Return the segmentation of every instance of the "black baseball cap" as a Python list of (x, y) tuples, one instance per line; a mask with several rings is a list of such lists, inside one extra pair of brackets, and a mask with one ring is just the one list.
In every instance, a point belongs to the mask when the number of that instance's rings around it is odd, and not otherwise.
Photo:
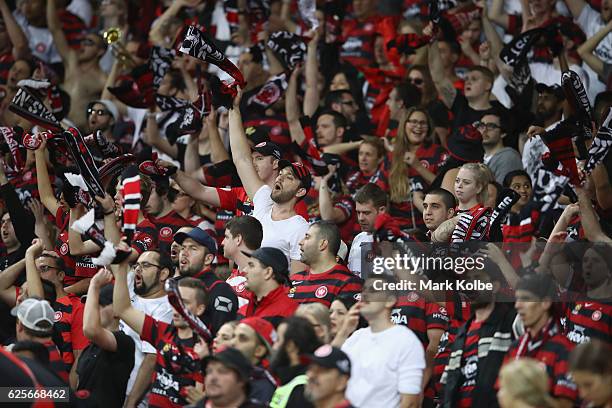
[(209, 363), (214, 361), (219, 362), (225, 366), (237, 372), (240, 377), (245, 381), (249, 381), (253, 368), (252, 364), (249, 361), (241, 352), (234, 348), (228, 347), (210, 356), (207, 356), (204, 360), (204, 371)]
[(279, 171), (287, 167), (291, 167), (292, 171), (301, 182), (302, 187), (306, 189), (306, 193), (307, 195), (312, 183), (312, 177), (309, 170), (301, 163), (297, 162), (291, 162), (287, 160), (279, 160)]
[(271, 267), (274, 273), (279, 279), (281, 281), (288, 282), (289, 272), (289, 266), (287, 258), (283, 252), (277, 248), (269, 247), (261, 247), (253, 252), (241, 251), (244, 255), (258, 260), (266, 267)]
[(565, 94), (562, 87), (558, 84), (546, 85), (548, 84), (542, 83), (538, 83), (535, 88), (538, 93), (541, 93), (546, 92), (552, 94), (558, 98), (560, 100), (564, 100), (565, 98)]
[(350, 376), (351, 370), (351, 363), (347, 354), (338, 348), (326, 344), (321, 346), (311, 355), (306, 355), (306, 359), (309, 364), (315, 364), (322, 367), (337, 369), (342, 374)]
[(174, 235), (174, 241), (182, 245), (185, 239), (189, 238), (193, 240), (199, 244), (207, 248), (212, 254), (216, 254), (217, 250), (217, 246), (215, 240), (206, 232), (198, 227), (194, 227), (191, 231), (187, 233), (183, 232), (179, 232)]
[(264, 141), (257, 144), (253, 147), (253, 150), (265, 156), (271, 156), (279, 160), (281, 159), (281, 152), (279, 147), (275, 143), (271, 142)]

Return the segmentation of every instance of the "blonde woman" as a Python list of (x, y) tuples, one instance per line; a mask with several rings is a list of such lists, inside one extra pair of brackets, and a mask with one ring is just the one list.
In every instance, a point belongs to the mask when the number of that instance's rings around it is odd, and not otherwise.
[(435, 179), (438, 166), (446, 159), (446, 151), (439, 145), (432, 143), (433, 125), (429, 116), (425, 110), (418, 108), (410, 108), (400, 119), (397, 135), (394, 142), (391, 165), (388, 178), (388, 189), (391, 203), (390, 214), (398, 220), (402, 229), (408, 229), (423, 226), (422, 216), (424, 195), (423, 191)]
[(331, 326), (330, 311), (327, 307), (320, 303), (309, 303), (305, 304), (301, 304), (297, 309), (294, 316), (302, 317), (308, 320), (313, 327), (317, 336), (322, 343), (323, 344), (328, 344), (331, 340)]
[(441, 224), (432, 235), (432, 240), (436, 242), (461, 242), (471, 240), (486, 240), (488, 236), (491, 209), (484, 206), (488, 196), (488, 185), (493, 179), (492, 173), (487, 166), (481, 163), (466, 163), (458, 170), (454, 185), (454, 193), (458, 203), (456, 211), (457, 216)]
[(501, 408), (557, 408), (556, 402), (550, 394), (549, 385), (549, 379), (544, 365), (538, 361), (528, 358), (523, 358), (513, 361), (503, 366), (499, 375), (499, 383), (500, 387), (497, 396), (498, 401)]

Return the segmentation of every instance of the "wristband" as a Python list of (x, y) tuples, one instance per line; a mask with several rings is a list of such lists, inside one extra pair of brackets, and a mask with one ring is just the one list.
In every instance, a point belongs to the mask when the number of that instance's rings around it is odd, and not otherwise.
[(114, 209), (108, 212), (104, 212), (103, 215), (106, 216), (113, 214), (114, 214), (115, 210)]

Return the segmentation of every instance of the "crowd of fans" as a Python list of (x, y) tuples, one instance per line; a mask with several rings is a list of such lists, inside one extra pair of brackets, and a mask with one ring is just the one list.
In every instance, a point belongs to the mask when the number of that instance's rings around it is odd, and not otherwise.
[[(487, 407), (612, 407), (612, 154), (612, 89), (612, 0), (0, 0), (0, 194), (2, 206), (0, 257), (0, 385), (9, 389), (67, 387), (70, 406), (125, 407)], [(452, 254), (451, 244), (475, 244), (486, 268), (469, 268), (461, 277), (490, 285), (487, 290), (446, 290), (443, 297), (424, 291), (380, 291), (416, 274), (398, 267), (372, 275), (371, 260), (416, 246), (428, 256)], [(452, 282), (462, 272), (447, 268), (417, 273), (419, 281)], [(39, 399), (30, 406), (54, 406)]]

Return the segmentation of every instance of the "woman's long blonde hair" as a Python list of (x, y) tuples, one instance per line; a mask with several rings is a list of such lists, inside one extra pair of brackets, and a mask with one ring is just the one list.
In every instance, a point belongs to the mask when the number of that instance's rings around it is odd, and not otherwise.
[(500, 385), (510, 395), (512, 399), (519, 400), (534, 407), (543, 408), (557, 408), (556, 401), (550, 396), (549, 383), (549, 378), (545, 369), (540, 362), (530, 358), (520, 358), (504, 365), (500, 372)]
[(397, 135), (394, 142), (394, 148), (392, 158), (391, 169), (389, 175), (389, 179), (390, 201), (397, 203), (406, 200), (410, 193), (410, 184), (407, 175), (407, 166), (404, 160), (404, 156), (410, 147), (410, 143), (405, 128), (408, 121), (414, 112), (419, 112), (425, 115), (428, 125), (426, 139), (431, 140), (433, 129), (433, 124), (426, 110), (416, 107), (412, 107), (403, 114), (399, 122)]
[(467, 163), (462, 165), (460, 169), (468, 170), (473, 173), (475, 182), (481, 187), (481, 191), (477, 195), (478, 203), (483, 204), (485, 203), (488, 197), (488, 184), (494, 180), (493, 175), (491, 171), (488, 166), (482, 163)]

